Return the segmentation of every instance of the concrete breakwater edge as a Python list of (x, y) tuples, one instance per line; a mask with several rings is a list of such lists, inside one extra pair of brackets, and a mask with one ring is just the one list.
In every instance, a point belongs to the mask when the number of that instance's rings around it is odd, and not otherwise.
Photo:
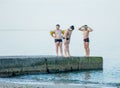
[(73, 71), (90, 70), (102, 70), (103, 68), (103, 59), (104, 58), (95, 56), (87, 57), (72, 57), (68, 58), (64, 57), (46, 56), (0, 56), (0, 77), (8, 77), (20, 75), (27, 74), (44, 73), (55, 73), (66, 72)]

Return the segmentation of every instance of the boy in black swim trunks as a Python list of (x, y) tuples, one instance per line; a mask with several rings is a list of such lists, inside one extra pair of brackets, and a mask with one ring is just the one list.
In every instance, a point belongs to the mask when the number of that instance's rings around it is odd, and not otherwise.
[(54, 33), (52, 36), (55, 40), (56, 49), (56, 53), (58, 57), (58, 51), (60, 47), (60, 52), (62, 57), (63, 56), (62, 43), (62, 30), (60, 29), (60, 25), (58, 23), (56, 26), (56, 30), (55, 28)]
[(68, 28), (65, 32), (63, 37), (64, 41), (64, 47), (65, 57), (70, 57), (71, 55), (70, 54), (69, 47), (71, 35), (73, 30), (74, 30), (74, 26), (72, 26), (74, 25), (70, 26), (70, 28)]
[(78, 29), (83, 32), (83, 37), (84, 45), (86, 56), (89, 56), (90, 55), (89, 42), (90, 42), (89, 39), (89, 32), (90, 32), (94, 31), (89, 27), (86, 25), (83, 26)]

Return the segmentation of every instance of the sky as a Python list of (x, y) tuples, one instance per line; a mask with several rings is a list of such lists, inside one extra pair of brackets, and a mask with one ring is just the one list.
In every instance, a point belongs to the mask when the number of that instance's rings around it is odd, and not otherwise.
[(119, 6), (120, 0), (0, 0), (0, 55), (51, 55), (55, 55), (55, 50), (54, 41), (52, 37), (50, 36), (49, 31), (55, 29), (55, 25), (59, 23), (61, 25), (61, 29), (67, 29), (70, 25), (74, 25), (75, 26), (75, 30), (72, 34), (71, 42), (70, 47), (71, 54), (74, 56), (83, 56), (84, 54), (84, 49), (83, 44), (82, 33), (77, 30), (82, 25), (86, 24), (91, 27), (94, 31), (90, 34), (90, 39), (91, 55), (96, 56), (103, 56), (108, 57), (112, 56), (117, 57), (119, 54), (119, 47), (120, 43), (119, 39), (120, 35), (119, 36), (120, 28), (120, 4)]

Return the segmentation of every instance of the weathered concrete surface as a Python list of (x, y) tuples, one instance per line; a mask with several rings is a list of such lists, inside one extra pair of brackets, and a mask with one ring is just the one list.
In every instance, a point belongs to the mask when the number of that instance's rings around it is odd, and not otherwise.
[(18, 57), (14, 56), (10, 56), (12, 57), (0, 57), (0, 77), (14, 76), (19, 75), (25, 74), (40, 73), (53, 73), (64, 72), (71, 71), (88, 70), (102, 70), (103, 68), (103, 58), (101, 57), (72, 57), (68, 58), (62, 57), (44, 56), (16, 56)]

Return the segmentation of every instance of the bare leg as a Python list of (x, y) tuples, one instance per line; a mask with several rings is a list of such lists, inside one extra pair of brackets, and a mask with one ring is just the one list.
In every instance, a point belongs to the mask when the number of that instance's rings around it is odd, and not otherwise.
[(86, 56), (89, 56), (90, 54), (89, 43), (88, 42), (84, 42), (84, 45)]
[(65, 57), (67, 57), (67, 47), (65, 42), (64, 44), (64, 49)]
[(60, 45), (60, 51), (62, 57), (63, 55), (62, 44), (62, 42), (60, 42), (59, 47)]
[(90, 50), (88, 46), (87, 51), (88, 52), (87, 55), (90, 56)]
[(72, 56), (70, 54), (69, 48), (69, 44), (67, 44), (67, 47), (68, 57)]
[(57, 42), (55, 43), (56, 47), (56, 53), (58, 57), (58, 51), (59, 43)]
[(87, 56), (91, 55), (90, 54), (89, 43), (87, 42), (86, 46), (87, 44)]

